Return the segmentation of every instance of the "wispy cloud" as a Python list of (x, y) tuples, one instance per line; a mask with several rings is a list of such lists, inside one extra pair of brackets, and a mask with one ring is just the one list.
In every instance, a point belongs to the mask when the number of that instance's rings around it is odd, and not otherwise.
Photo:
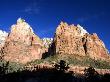
[(81, 17), (77, 19), (77, 21), (82, 23), (88, 20), (88, 18), (86, 17)]
[(29, 6), (23, 7), (25, 8), (21, 11), (28, 14), (39, 14), (40, 12), (40, 8), (39, 4), (38, 6), (39, 2), (33, 1), (33, 2), (28, 5)]
[(106, 13), (102, 12), (101, 13), (90, 15), (89, 14), (85, 16), (79, 17), (77, 20), (78, 22), (83, 23), (90, 20), (94, 19), (95, 20), (99, 18), (105, 14)]
[(38, 14), (40, 11), (38, 7), (33, 7), (35, 8), (31, 7), (28, 7), (24, 9), (24, 12), (30, 14)]

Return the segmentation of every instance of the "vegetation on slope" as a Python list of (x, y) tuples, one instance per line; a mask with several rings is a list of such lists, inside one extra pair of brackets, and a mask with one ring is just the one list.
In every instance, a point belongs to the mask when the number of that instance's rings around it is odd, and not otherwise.
[[(91, 66), (95, 68), (102, 69), (110, 69), (110, 63), (106, 61), (102, 60), (96, 60), (89, 58), (91, 57), (87, 57), (81, 58), (77, 57), (65, 56), (66, 57), (59, 55), (61, 56), (57, 55), (53, 55), (55, 56), (51, 56), (44, 59), (38, 60), (33, 61), (28, 63), (29, 65), (31, 63), (36, 64), (45, 63), (45, 62), (49, 64), (57, 63), (61, 60), (63, 60), (67, 62), (69, 64), (73, 65), (74, 66), (78, 65), (79, 66), (84, 66), (88, 67)], [(79, 58), (79, 59), (78, 60), (78, 58)]]

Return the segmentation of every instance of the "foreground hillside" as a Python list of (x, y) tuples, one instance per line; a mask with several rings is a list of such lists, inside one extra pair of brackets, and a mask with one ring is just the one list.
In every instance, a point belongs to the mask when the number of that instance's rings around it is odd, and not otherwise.
[(86, 69), (83, 67), (71, 67), (67, 64), (66, 63), (65, 61), (61, 60), (60, 61), (60, 62), (55, 64), (52, 66), (51, 66), (44, 64), (46, 65), (41, 64), (33, 66), (30, 65), (26, 66), (25, 67), (14, 72), (8, 72), (13, 69), (7, 69), (7, 67), (8, 63), (2, 67), (0, 67), (1, 71), (0, 69), (0, 81), (3, 82), (105, 82), (103, 81), (108, 82), (110, 81), (110, 70), (100, 69), (95, 69), (92, 67), (86, 67)]

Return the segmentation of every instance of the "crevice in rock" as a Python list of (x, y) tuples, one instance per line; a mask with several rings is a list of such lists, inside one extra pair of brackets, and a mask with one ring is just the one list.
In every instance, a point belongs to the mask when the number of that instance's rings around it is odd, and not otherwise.
[(87, 49), (86, 44), (87, 43), (83, 44), (83, 47), (86, 55), (87, 52)]
[(84, 51), (85, 51), (85, 55), (87, 52), (87, 45), (86, 47), (87, 40), (83, 37), (82, 39)]

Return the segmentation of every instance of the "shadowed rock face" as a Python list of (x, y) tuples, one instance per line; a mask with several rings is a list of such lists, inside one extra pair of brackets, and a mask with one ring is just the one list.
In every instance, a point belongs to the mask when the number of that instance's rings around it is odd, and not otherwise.
[(88, 56), (94, 59), (109, 59), (108, 53), (107, 49), (106, 49), (104, 44), (95, 33), (91, 34), (90, 34), (79, 25), (75, 26), (73, 25), (69, 25), (66, 23), (61, 22), (61, 24), (57, 27), (53, 42), (51, 47), (49, 51), (50, 53), (53, 52), (52, 54), (60, 54), (64, 55), (64, 54), (68, 55), (68, 54), (74, 57), (74, 55), (83, 56), (81, 57)]
[(43, 47), (42, 42), (38, 36), (34, 34), (34, 33), (32, 29), (28, 23), (26, 23), (23, 19), (19, 18), (17, 21), (17, 24), (11, 26), (11, 31), (8, 36), (5, 43), (4, 47), (2, 49), (2, 55), (4, 55), (4, 59), (8, 61), (10, 61), (24, 63), (37, 59), (41, 59), (42, 57), (43, 50), (42, 47), (42, 45)]

